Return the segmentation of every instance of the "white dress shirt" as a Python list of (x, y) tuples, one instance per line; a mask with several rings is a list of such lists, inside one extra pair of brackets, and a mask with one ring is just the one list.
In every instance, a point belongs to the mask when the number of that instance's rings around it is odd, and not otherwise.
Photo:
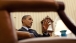
[(23, 26), (21, 26), (27, 30), (29, 30), (27, 27)]

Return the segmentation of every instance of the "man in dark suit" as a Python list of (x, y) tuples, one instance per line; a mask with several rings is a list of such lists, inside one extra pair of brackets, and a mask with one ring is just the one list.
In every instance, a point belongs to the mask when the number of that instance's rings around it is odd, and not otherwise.
[(20, 30), (19, 28), (19, 31), (25, 31), (30, 33), (34, 35), (34, 37), (49, 37), (50, 36), (48, 32), (43, 33), (43, 35), (37, 33), (35, 30), (31, 29), (30, 29), (32, 25), (33, 21), (32, 17), (29, 15), (24, 15), (22, 18), (22, 24), (23, 25)]

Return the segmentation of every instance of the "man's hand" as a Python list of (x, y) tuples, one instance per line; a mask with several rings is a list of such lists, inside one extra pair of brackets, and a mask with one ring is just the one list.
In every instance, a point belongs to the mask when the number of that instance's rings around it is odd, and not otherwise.
[(46, 31), (47, 31), (49, 24), (47, 20), (43, 21), (43, 27), (45, 30)]

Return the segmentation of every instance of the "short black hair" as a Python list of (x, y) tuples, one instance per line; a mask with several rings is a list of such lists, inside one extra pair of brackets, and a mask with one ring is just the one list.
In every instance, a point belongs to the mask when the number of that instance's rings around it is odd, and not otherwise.
[[(31, 15), (24, 15), (22, 18), (22, 20), (25, 19), (29, 16)], [(22, 22), (23, 24), (23, 21)]]

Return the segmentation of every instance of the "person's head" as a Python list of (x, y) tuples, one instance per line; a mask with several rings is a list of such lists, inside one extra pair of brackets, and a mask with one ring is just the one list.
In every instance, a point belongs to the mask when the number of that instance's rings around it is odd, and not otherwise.
[(22, 22), (23, 26), (25, 26), (29, 28), (31, 28), (33, 21), (32, 17), (29, 15), (24, 15), (22, 18)]

